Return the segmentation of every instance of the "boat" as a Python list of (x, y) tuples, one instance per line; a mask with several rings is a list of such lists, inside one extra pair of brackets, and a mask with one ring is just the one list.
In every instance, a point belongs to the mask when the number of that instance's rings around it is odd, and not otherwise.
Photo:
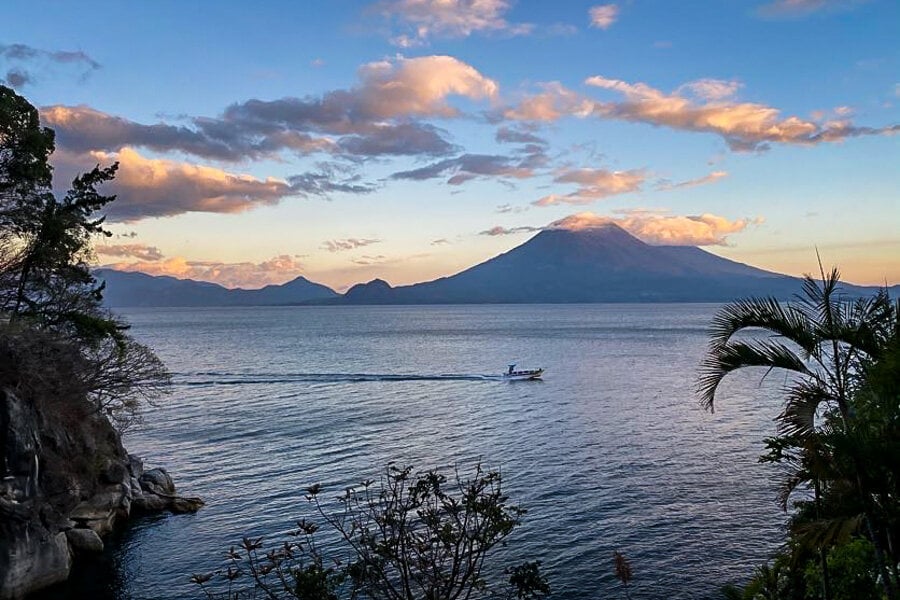
[(507, 380), (540, 380), (545, 369), (541, 368), (533, 369), (515, 370), (516, 364), (514, 363), (509, 365), (508, 370), (502, 374), (503, 378)]

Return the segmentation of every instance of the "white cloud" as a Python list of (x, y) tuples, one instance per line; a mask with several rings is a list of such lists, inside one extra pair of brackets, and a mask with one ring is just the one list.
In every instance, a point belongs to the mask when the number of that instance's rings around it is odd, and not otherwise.
[(589, 10), (590, 26), (606, 30), (617, 20), (619, 13), (619, 7), (615, 4), (605, 4), (591, 7)]
[(464, 38), (476, 33), (503, 33), (507, 35), (526, 35), (534, 29), (533, 25), (524, 23), (512, 23), (506, 20), (505, 15), (511, 7), (510, 2), (506, 0), (385, 0), (375, 5), (374, 9), (385, 17), (398, 22), (406, 31), (391, 38), (391, 43), (406, 48), (424, 45), (432, 38)]

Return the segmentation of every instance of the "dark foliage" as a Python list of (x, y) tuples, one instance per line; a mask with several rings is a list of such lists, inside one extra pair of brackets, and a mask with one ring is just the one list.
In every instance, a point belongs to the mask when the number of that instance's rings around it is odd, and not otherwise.
[(228, 552), (228, 565), (216, 574), (196, 574), (192, 579), (212, 598), (362, 598), (392, 600), (443, 600), (499, 598), (536, 599), (548, 595), (549, 586), (535, 561), (506, 568), (506, 583), (489, 582), (486, 572), (502, 573), (501, 569), (485, 567), (492, 549), (504, 543), (526, 511), (512, 504), (502, 490), (500, 472), (476, 468), (471, 479), (464, 479), (456, 472), (451, 479), (435, 471), (415, 473), (409, 468), (390, 467), (379, 482), (367, 481), (346, 490), (336, 500), (336, 510), (330, 510), (320, 502), (324, 489), (317, 484), (308, 489), (307, 500), (342, 543), (341, 556), (326, 557), (316, 542), (317, 525), (303, 519), (288, 540), (266, 549), (262, 538), (246, 539)]

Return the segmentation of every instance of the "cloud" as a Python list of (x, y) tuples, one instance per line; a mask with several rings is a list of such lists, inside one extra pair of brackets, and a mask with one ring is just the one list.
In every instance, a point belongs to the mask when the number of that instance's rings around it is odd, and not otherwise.
[(374, 10), (389, 19), (397, 22), (407, 30), (390, 39), (393, 44), (402, 47), (412, 47), (424, 45), (431, 37), (458, 38), (467, 37), (475, 33), (495, 33), (499, 32), (509, 35), (522, 35), (530, 33), (533, 29), (533, 25), (522, 23), (510, 23), (503, 17), (510, 7), (508, 0), (385, 0), (374, 5)]
[(40, 69), (55, 65), (67, 66), (72, 65), (80, 69), (81, 73), (80, 77), (84, 79), (102, 66), (84, 51), (49, 51), (36, 48), (23, 44), (0, 44), (0, 56), (5, 62), (17, 65), (8, 71), (5, 81), (12, 87), (21, 87), (27, 84), (34, 83), (35, 78), (33, 73), (34, 69)]
[(591, 7), (589, 10), (590, 26), (606, 30), (617, 20), (619, 12), (619, 7), (615, 4), (605, 4)]
[[(495, 99), (499, 92), (498, 84), (480, 73), (473, 67), (451, 56), (435, 55), (407, 59), (402, 57), (365, 64), (358, 71), (360, 85), (351, 89), (331, 91), (320, 97), (288, 98), (273, 101), (251, 100), (229, 106), (220, 119), (210, 122), (214, 126), (228, 125), (241, 129), (262, 132), (281, 129), (304, 131), (317, 131), (335, 134), (364, 133), (385, 119), (420, 117), (438, 117), (447, 118), (459, 116), (460, 112), (446, 103), (449, 96), (460, 96), (474, 100)], [(206, 123), (197, 122), (202, 129)]]
[(409, 122), (395, 125), (374, 125), (362, 135), (345, 136), (339, 140), (338, 145), (343, 152), (356, 156), (414, 155), (429, 156), (438, 156), (445, 155), (459, 148), (442, 137), (446, 133), (433, 125)]
[(492, 236), (490, 237), (502, 236), (521, 233), (530, 233), (542, 230), (543, 229), (539, 227), (523, 226), (510, 228), (506, 228), (501, 226), (495, 226), (487, 230), (479, 232), (479, 235)]
[(190, 279), (217, 283), (229, 288), (238, 288), (255, 289), (271, 284), (281, 284), (301, 276), (305, 270), (305, 265), (290, 255), (280, 255), (259, 263), (249, 262), (227, 263), (215, 261), (200, 261), (188, 260), (182, 257), (175, 257), (152, 261), (130, 262), (121, 262), (103, 265), (103, 267), (123, 271), (136, 271), (154, 275), (165, 275), (183, 279)]
[(383, 264), (389, 260), (387, 256), (383, 255), (364, 255), (351, 261), (351, 262), (358, 265), (367, 266), (372, 265)]
[(611, 171), (604, 169), (580, 168), (582, 169), (565, 169), (557, 173), (554, 182), (565, 184), (575, 184), (579, 186), (577, 190), (568, 194), (550, 194), (532, 203), (536, 206), (550, 206), (560, 204), (568, 204), (577, 205), (588, 204), (600, 199), (616, 195), (639, 191), (646, 180), (647, 176), (643, 170)]
[(107, 114), (86, 106), (66, 106), (56, 105), (44, 107), (40, 110), (43, 124), (55, 130), (57, 143), (61, 147), (74, 152), (101, 151), (116, 152), (126, 146), (147, 148), (159, 152), (175, 150), (207, 159), (236, 160), (243, 158), (258, 158), (262, 152), (260, 147), (254, 148), (243, 140), (232, 140), (214, 139), (200, 131), (183, 126), (177, 126), (161, 123), (145, 125)]
[(328, 240), (323, 243), (322, 248), (330, 252), (338, 252), (352, 250), (382, 242), (378, 239), (345, 238), (347, 239), (342, 239)]
[(321, 196), (332, 192), (365, 193), (374, 189), (364, 185), (338, 180), (336, 174), (327, 170), (290, 177), (287, 181), (273, 178), (259, 179), (249, 175), (231, 173), (217, 168), (163, 159), (146, 158), (127, 146), (117, 153), (95, 152), (76, 154), (58, 151), (53, 156), (53, 164), (67, 181), (75, 174), (97, 164), (109, 164), (118, 160), (119, 169), (114, 180), (103, 189), (104, 193), (115, 193), (119, 197), (107, 207), (109, 220), (130, 222), (149, 217), (172, 216), (188, 212), (237, 213), (261, 206), (276, 204), (284, 198), (294, 196)]
[(761, 16), (770, 17), (789, 17), (802, 16), (818, 12), (826, 12), (850, 10), (868, 1), (869, 0), (774, 0), (759, 7), (758, 12)]
[(430, 245), (435, 246), (446, 245), (450, 244), (450, 241), (445, 238), (440, 238), (434, 240), (430, 242)]
[(407, 155), (441, 156), (453, 152), (457, 148), (445, 139), (443, 129), (413, 120), (420, 117), (454, 118), (462, 114), (447, 102), (452, 96), (495, 102), (500, 87), (470, 65), (449, 56), (426, 56), (408, 59), (402, 57), (363, 65), (359, 71), (360, 84), (353, 88), (330, 91), (319, 97), (289, 98), (268, 101), (253, 99), (230, 105), (218, 117), (192, 117), (184, 124), (140, 124), (84, 106), (46, 106), (41, 111), (43, 121), (56, 130), (61, 147), (77, 152), (98, 151), (115, 152), (126, 146), (147, 148), (159, 152), (177, 151), (202, 158), (237, 162), (248, 159), (275, 158), (283, 151), (303, 155), (326, 153), (347, 158)]
[(94, 247), (95, 253), (101, 256), (108, 256), (128, 258), (134, 258), (143, 261), (156, 261), (161, 260), (164, 256), (160, 250), (156, 247), (143, 244), (101, 244)]
[(503, 116), (508, 119), (522, 121), (555, 121), (564, 116), (588, 117), (592, 112), (594, 103), (589, 99), (573, 91), (566, 88), (559, 82), (549, 82), (538, 85), (542, 91), (536, 94), (527, 96), (520, 101), (516, 106), (505, 110)]
[(550, 224), (547, 229), (581, 230), (606, 227), (610, 224), (617, 225), (648, 244), (658, 245), (697, 246), (727, 245), (727, 236), (745, 230), (748, 226), (762, 223), (762, 218), (733, 220), (707, 213), (699, 215), (677, 216), (658, 212), (637, 210), (625, 212), (623, 216), (617, 217), (602, 216), (589, 212), (575, 214)]
[[(782, 118), (779, 110), (762, 104), (730, 101), (726, 98), (737, 90), (737, 83), (706, 79), (686, 84), (673, 93), (667, 94), (642, 83), (632, 83), (600, 76), (587, 78), (586, 84), (621, 94), (625, 99), (620, 102), (595, 102), (591, 113), (596, 117), (647, 123), (681, 130), (709, 132), (722, 136), (731, 149), (737, 151), (766, 150), (770, 143), (813, 144), (825, 141), (837, 141), (861, 135), (877, 135), (898, 132), (900, 125), (878, 128), (858, 127), (847, 121), (836, 121), (820, 124), (795, 117)], [(694, 101), (682, 94), (687, 90), (700, 97)]]
[(451, 185), (459, 185), (467, 181), (482, 177), (494, 177), (522, 179), (534, 176), (534, 171), (521, 160), (518, 161), (509, 157), (497, 155), (465, 154), (458, 157), (439, 161), (423, 167), (412, 170), (397, 172), (391, 175), (391, 179), (412, 180), (418, 181), (449, 176), (447, 183)]
[(498, 129), (495, 135), (495, 140), (500, 143), (528, 144), (547, 145), (548, 143), (546, 139), (540, 137), (529, 131), (502, 126)]
[(668, 94), (643, 83), (633, 83), (594, 75), (584, 82), (588, 85), (624, 96), (622, 101), (597, 101), (554, 82), (539, 84), (540, 92), (523, 97), (516, 105), (501, 110), (502, 118), (517, 121), (553, 121), (566, 117), (613, 119), (667, 127), (678, 130), (714, 133), (722, 137), (733, 151), (760, 151), (768, 149), (772, 143), (811, 145), (823, 142), (835, 142), (858, 136), (887, 135), (900, 132), (900, 124), (878, 127), (856, 126), (848, 119), (819, 122), (793, 117), (782, 117), (778, 109), (763, 104), (735, 101), (733, 97), (741, 86), (740, 82), (710, 79), (703, 79), (687, 83)]
[(667, 191), (677, 189), (694, 187), (711, 183), (713, 183), (728, 176), (728, 172), (724, 171), (714, 171), (703, 177), (674, 183), (666, 181), (663, 181), (658, 184), (656, 189), (659, 191)]
[(340, 169), (336, 169), (330, 165), (319, 163), (319, 170), (290, 176), (287, 179), (291, 189), (296, 195), (327, 197), (334, 193), (363, 194), (374, 192), (376, 188), (373, 184), (359, 182), (359, 177), (354, 175), (340, 179)]
[(686, 91), (701, 99), (709, 101), (722, 101), (733, 97), (742, 86), (740, 82), (733, 80), (720, 80), (709, 78), (705, 78), (684, 84), (678, 88), (677, 92), (680, 93)]
[(33, 83), (32, 76), (26, 71), (19, 68), (13, 68), (8, 71), (4, 79), (0, 81), (13, 88), (18, 89), (28, 84)]
[(381, 61), (365, 65), (359, 70), (362, 84), (358, 94), (360, 107), (370, 115), (380, 118), (403, 116), (436, 116), (445, 117), (458, 116), (458, 112), (446, 103), (447, 96), (458, 95), (475, 100), (495, 98), (499, 92), (498, 84), (480, 73), (473, 67), (453, 57), (437, 55), (407, 59), (402, 57), (391, 61)]

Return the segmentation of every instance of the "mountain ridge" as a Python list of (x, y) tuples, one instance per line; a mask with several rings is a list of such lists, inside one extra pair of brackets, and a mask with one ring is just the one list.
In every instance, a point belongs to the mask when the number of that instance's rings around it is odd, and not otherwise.
[[(654, 246), (644, 242), (612, 223), (580, 230), (547, 228), (520, 245), (462, 271), (430, 281), (394, 287), (380, 278), (352, 286), (343, 295), (301, 276), (287, 283), (253, 290), (223, 288), (218, 284), (104, 269), (95, 271), (107, 284), (107, 306), (248, 306), (313, 304), (428, 304), (663, 302), (725, 302), (748, 296), (771, 296), (787, 300), (801, 290), (801, 279), (733, 261), (692, 246)], [(852, 294), (868, 294), (878, 288), (845, 284), (845, 292)], [(900, 286), (892, 287), (893, 294), (900, 292)]]

